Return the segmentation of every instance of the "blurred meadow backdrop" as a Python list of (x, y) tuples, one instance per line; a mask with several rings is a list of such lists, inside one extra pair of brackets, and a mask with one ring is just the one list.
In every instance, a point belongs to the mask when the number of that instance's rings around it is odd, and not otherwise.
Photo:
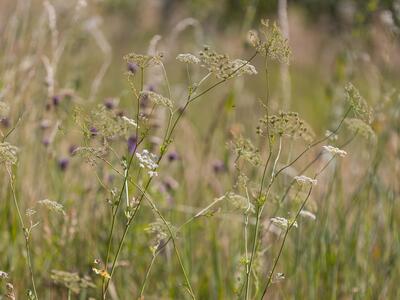
[(300, 0), (296, 1), (214, 0), (0, 0), (0, 299), (400, 299), (400, 0)]

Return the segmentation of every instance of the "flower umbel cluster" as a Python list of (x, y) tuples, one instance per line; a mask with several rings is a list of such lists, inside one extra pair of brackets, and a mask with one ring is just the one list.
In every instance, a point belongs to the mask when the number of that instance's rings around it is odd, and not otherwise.
[(6, 142), (2, 143), (0, 143), (0, 164), (4, 163), (7, 164), (15, 164), (17, 161), (17, 156), (18, 148)]
[(310, 185), (315, 185), (317, 184), (317, 180), (315, 179), (313, 179), (304, 175), (300, 175), (302, 176), (295, 176), (294, 178), (297, 184), (301, 186)]
[(265, 40), (263, 42), (259, 37), (257, 31), (250, 31), (248, 35), (248, 39), (251, 45), (256, 48), (257, 51), (263, 55), (271, 59), (287, 64), (289, 63), (291, 53), (287, 40), (283, 35), (276, 23), (273, 24), (272, 29), (268, 20), (262, 20), (260, 30), (263, 35)]
[(157, 167), (158, 169), (158, 165), (155, 161), (157, 160), (157, 156), (154, 154), (149, 152), (149, 151), (145, 149), (140, 153), (136, 153), (136, 157), (137, 157), (139, 161), (139, 165), (141, 168), (145, 168), (149, 170), (148, 173), (150, 177), (157, 176), (159, 175), (156, 171)]
[(260, 125), (257, 129), (258, 133), (262, 135), (266, 134), (267, 132), (272, 136), (276, 135), (281, 136), (286, 136), (296, 138), (301, 138), (307, 142), (311, 142), (314, 138), (315, 135), (311, 127), (303, 120), (299, 117), (298, 113), (294, 112), (281, 112), (277, 115), (265, 116), (260, 121)]
[(153, 103), (157, 105), (161, 105), (166, 107), (172, 110), (173, 106), (173, 104), (171, 100), (161, 95), (151, 91), (143, 91), (140, 93), (141, 99), (142, 99), (146, 98), (153, 102)]
[(55, 201), (50, 201), (52, 200), (44, 199), (46, 200), (41, 200), (38, 202), (41, 206), (42, 205), (51, 211), (65, 215), (65, 211), (64, 210), (63, 205)]
[(338, 148), (328, 145), (324, 146), (323, 145), (323, 149), (327, 152), (333, 155), (337, 155), (341, 157), (343, 157), (347, 155), (347, 152)]
[(6, 118), (8, 115), (10, 110), (9, 106), (5, 103), (1, 101), (0, 102), (0, 120)]
[[(271, 222), (278, 227), (284, 230), (289, 229), (287, 228), (291, 225), (291, 221), (283, 217), (274, 217), (270, 219)], [(293, 226), (297, 228), (298, 226), (297, 222), (295, 221), (293, 224)]]
[(148, 67), (151, 66), (160, 64), (161, 58), (162, 58), (162, 54), (161, 54), (154, 56), (138, 54), (134, 53), (131, 53), (124, 56), (124, 60), (128, 63), (135, 64), (143, 69)]
[(250, 75), (258, 74), (254, 66), (245, 61), (240, 59), (231, 60), (227, 54), (220, 54), (213, 51), (207, 46), (199, 53), (202, 64), (210, 73), (214, 74), (217, 78), (222, 79), (226, 79), (240, 76), (245, 74)]
[(350, 105), (355, 116), (370, 125), (373, 120), (373, 112), (372, 108), (370, 108), (366, 101), (361, 95), (357, 89), (353, 84), (349, 83), (345, 86), (345, 90), (346, 98)]
[(57, 283), (63, 285), (74, 293), (77, 294), (79, 293), (81, 289), (84, 289), (89, 287), (94, 288), (96, 287), (89, 276), (86, 276), (80, 277), (78, 273), (74, 273), (58, 270), (52, 270), (51, 279)]
[(194, 55), (189, 53), (185, 53), (187, 54), (179, 54), (176, 58), (178, 61), (189, 64), (198, 64), (200, 63), (200, 59)]
[(260, 157), (259, 150), (252, 144), (250, 140), (246, 139), (241, 136), (238, 137), (237, 137), (232, 141), (231, 141), (230, 145), (233, 151), (235, 151), (237, 156), (243, 158), (255, 166), (259, 165), (261, 160)]
[(375, 132), (373, 130), (370, 125), (369, 125), (362, 120), (361, 119), (353, 118), (349, 118), (351, 119), (346, 119), (345, 122), (347, 126), (351, 132), (359, 134), (365, 138), (371, 140), (375, 140), (376, 138)]

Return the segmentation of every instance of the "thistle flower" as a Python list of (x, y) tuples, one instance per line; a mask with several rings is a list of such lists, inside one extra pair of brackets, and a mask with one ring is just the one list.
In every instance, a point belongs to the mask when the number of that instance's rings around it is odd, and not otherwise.
[(248, 34), (248, 39), (250, 43), (258, 52), (267, 57), (278, 62), (288, 64), (290, 59), (291, 53), (290, 49), (288, 45), (288, 41), (283, 35), (276, 23), (273, 24), (272, 29), (268, 20), (262, 20), (261, 25), (260, 32), (264, 35), (265, 41), (262, 41), (259, 37), (257, 31), (250, 31)]
[(167, 156), (168, 161), (171, 162), (175, 161), (179, 159), (179, 156), (177, 152), (173, 151), (174, 152), (169, 152)]
[(140, 94), (141, 99), (143, 97), (147, 98), (155, 104), (164, 106), (172, 110), (173, 106), (173, 104), (171, 100), (161, 95), (151, 91), (142, 91)]
[(60, 158), (58, 161), (58, 165), (61, 171), (65, 171), (67, 168), (69, 164), (69, 159), (67, 158)]
[(261, 135), (268, 133), (272, 136), (277, 135), (282, 136), (286, 136), (294, 138), (302, 138), (305, 142), (310, 142), (314, 139), (315, 135), (312, 129), (304, 120), (299, 117), (298, 113), (294, 112), (280, 112), (276, 115), (266, 116), (260, 120), (260, 124), (257, 128), (257, 133)]
[(0, 143), (0, 164), (4, 163), (7, 164), (16, 164), (17, 160), (17, 156), (18, 148), (6, 142), (2, 143)]
[(0, 120), (1, 120), (5, 119), (8, 115), (10, 110), (9, 106), (5, 103), (1, 101), (0, 102)]
[(300, 175), (302, 176), (295, 176), (294, 178), (297, 184), (301, 186), (308, 185), (315, 185), (317, 184), (317, 180), (315, 179), (313, 179), (304, 175)]
[(107, 98), (104, 102), (104, 106), (109, 110), (111, 110), (115, 108), (117, 106), (118, 102), (116, 99), (112, 98)]
[(189, 64), (198, 64), (200, 63), (200, 59), (195, 56), (195, 55), (188, 53), (186, 54), (179, 54), (176, 58), (178, 61)]
[(343, 157), (347, 155), (347, 152), (338, 148), (328, 145), (327, 146), (323, 146), (323, 149), (327, 152), (333, 155), (337, 155), (341, 157)]
[(360, 95), (359, 91), (355, 88), (353, 84), (349, 83), (345, 86), (345, 91), (346, 99), (349, 103), (355, 116), (370, 125), (373, 120), (373, 111), (369, 106), (364, 98)]
[(59, 213), (65, 215), (65, 211), (64, 210), (63, 205), (55, 201), (47, 200), (49, 199), (46, 199), (38, 201), (39, 204), (45, 207), (51, 211), (54, 212)]
[(226, 167), (223, 161), (219, 160), (217, 160), (212, 163), (212, 167), (215, 174), (216, 172), (216, 174), (224, 172), (226, 169)]
[[(283, 217), (274, 217), (270, 219), (271, 223), (284, 230), (288, 230), (286, 229), (291, 225), (291, 221)], [(297, 222), (295, 221), (292, 226), (297, 228), (298, 226)]]
[(222, 79), (226, 79), (240, 76), (245, 74), (248, 75), (252, 75), (257, 74), (255, 67), (246, 61), (239, 59), (231, 60), (228, 55), (216, 53), (215, 51), (210, 50), (210, 48), (206, 46), (203, 51), (200, 52), (200, 57), (202, 64), (210, 73), (214, 74), (217, 78)]
[(61, 100), (61, 96), (59, 95), (53, 95), (51, 99), (52, 101), (53, 106), (56, 106), (54, 107), (58, 106)]
[(130, 136), (128, 139), (127, 144), (129, 153), (132, 154), (135, 150), (137, 146), (137, 137), (135, 136)]

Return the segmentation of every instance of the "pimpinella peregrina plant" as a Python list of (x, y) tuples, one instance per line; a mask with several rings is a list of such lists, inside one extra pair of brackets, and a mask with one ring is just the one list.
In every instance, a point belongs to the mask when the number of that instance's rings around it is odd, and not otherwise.
[(363, 98), (358, 90), (352, 83), (348, 83), (345, 88), (345, 91), (346, 99), (350, 105), (352, 109), (352, 111), (355, 116), (370, 125), (373, 120), (373, 110), (369, 106), (365, 99)]
[(0, 143), (0, 164), (2, 164), (4, 163), (8, 165), (13, 164), (11, 165), (16, 164), (17, 160), (17, 158), (18, 148), (12, 145), (7, 142), (2, 142), (4, 143)]
[(259, 135), (265, 136), (268, 132), (271, 137), (280, 137), (284, 136), (295, 139), (300, 138), (309, 143), (313, 141), (315, 135), (312, 129), (304, 120), (299, 117), (298, 113), (294, 112), (280, 112), (276, 115), (267, 115), (260, 119), (260, 125), (256, 128)]
[(211, 73), (215, 75), (218, 79), (226, 79), (240, 76), (245, 74), (249, 75), (253, 75), (258, 74), (254, 66), (241, 59), (230, 59), (227, 54), (220, 54), (212, 50), (206, 45), (203, 50), (199, 54), (202, 65), (204, 67)]
[(277, 62), (288, 64), (290, 59), (291, 53), (288, 43), (287, 39), (283, 36), (281, 31), (275, 22), (271, 27), (268, 20), (262, 20), (260, 30), (263, 36), (264, 36), (264, 40), (260, 39), (257, 31), (251, 30), (248, 34), (248, 39), (251, 45), (261, 54), (269, 59), (279, 61)]

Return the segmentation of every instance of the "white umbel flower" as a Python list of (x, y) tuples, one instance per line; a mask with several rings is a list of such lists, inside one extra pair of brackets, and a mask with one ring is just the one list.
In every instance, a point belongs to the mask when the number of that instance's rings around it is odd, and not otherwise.
[(179, 61), (185, 63), (195, 64), (199, 64), (201, 60), (194, 55), (189, 53), (184, 53), (186, 54), (180, 54), (175, 58)]
[(158, 176), (158, 174), (155, 170), (158, 168), (158, 164), (156, 163), (157, 157), (155, 154), (151, 153), (146, 149), (145, 149), (140, 153), (136, 153), (136, 157), (138, 158), (139, 162), (139, 166), (144, 169), (149, 169), (148, 173), (150, 177)]
[[(271, 223), (282, 229), (286, 230), (291, 224), (291, 221), (283, 217), (275, 217), (270, 219)], [(298, 226), (297, 222), (295, 221), (292, 226), (297, 228)]]
[(323, 149), (327, 152), (333, 155), (337, 155), (341, 157), (343, 157), (347, 155), (347, 152), (338, 148), (328, 145), (327, 146), (323, 146)]
[(302, 185), (315, 185), (317, 184), (317, 180), (315, 179), (313, 179), (304, 175), (300, 175), (302, 176), (295, 176), (294, 179), (296, 180), (297, 184)]

